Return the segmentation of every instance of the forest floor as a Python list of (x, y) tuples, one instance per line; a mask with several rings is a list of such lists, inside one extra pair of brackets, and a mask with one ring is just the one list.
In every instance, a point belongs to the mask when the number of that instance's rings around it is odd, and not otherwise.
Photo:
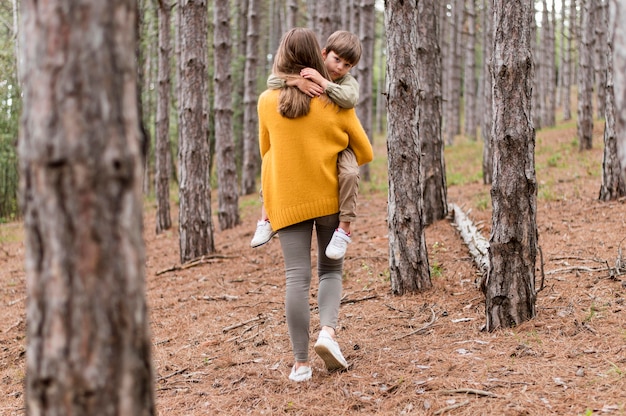
[[(338, 340), (350, 367), (348, 371), (328, 374), (312, 348), (318, 332), (315, 278), (311, 293), (312, 324), (311, 345), (312, 381), (298, 384), (287, 380), (293, 361), (284, 314), (284, 269), (278, 238), (255, 250), (249, 247), (259, 210), (255, 195), (241, 198), (241, 226), (215, 233), (216, 255), (190, 266), (179, 265), (177, 223), (171, 231), (155, 236), (154, 206), (147, 203), (145, 221), (147, 299), (150, 310), (157, 412), (164, 416), (265, 414), (330, 415), (372, 414), (389, 415), (559, 415), (626, 414), (626, 276), (613, 273), (626, 243), (626, 199), (601, 203), (597, 198), (601, 183), (602, 129), (596, 126), (593, 150), (580, 154), (574, 141), (576, 123), (537, 133), (537, 178), (540, 183), (537, 218), (542, 259), (538, 257), (536, 284), (538, 290), (535, 318), (515, 328), (485, 332), (484, 296), (474, 284), (478, 272), (450, 217), (425, 228), (433, 289), (397, 297), (391, 293), (388, 267), (387, 190), (365, 189), (360, 196), (359, 218), (353, 226), (354, 238), (347, 253)], [(0, 415), (24, 414), (25, 340), (25, 285), (22, 223), (0, 225)], [(490, 188), (480, 182), (448, 186), (448, 201), (463, 208), (488, 240), (491, 220)], [(378, 153), (384, 152), (384, 144), (375, 146)]]

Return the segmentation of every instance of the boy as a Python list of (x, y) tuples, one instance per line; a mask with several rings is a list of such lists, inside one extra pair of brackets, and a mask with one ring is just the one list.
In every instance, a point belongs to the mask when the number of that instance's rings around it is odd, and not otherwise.
[[(353, 76), (349, 74), (350, 69), (356, 65), (360, 59), (362, 51), (361, 45), (357, 36), (347, 31), (335, 31), (328, 39), (325, 46), (322, 50), (322, 56), (332, 82), (323, 77), (319, 72), (311, 68), (306, 68), (301, 71), (300, 76), (284, 80), (273, 74), (268, 78), (267, 85), (269, 89), (277, 89), (286, 86), (296, 86), (304, 93), (314, 98), (325, 92), (330, 99), (342, 108), (352, 108), (356, 105), (359, 95), (359, 85)], [(348, 245), (351, 241), (350, 225), (356, 217), (355, 211), (358, 192), (359, 170), (354, 153), (348, 148), (339, 153), (337, 165), (338, 169), (340, 210), (339, 223), (326, 250), (326, 256), (333, 259), (338, 259), (344, 256)], [(275, 233), (272, 228), (264, 208), (262, 205), (261, 219), (257, 223), (257, 228), (251, 243), (252, 248), (268, 243)]]

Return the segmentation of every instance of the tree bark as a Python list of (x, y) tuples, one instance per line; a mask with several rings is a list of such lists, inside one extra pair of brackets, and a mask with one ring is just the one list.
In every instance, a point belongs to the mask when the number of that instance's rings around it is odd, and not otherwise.
[(246, 35), (247, 39), (246, 46), (246, 56), (244, 72), (244, 127), (243, 138), (244, 144), (242, 178), (242, 193), (248, 195), (257, 192), (256, 179), (260, 169), (260, 157), (258, 143), (257, 97), (257, 75), (260, 59), (259, 45), (260, 31), (260, 0), (250, 0), (248, 8), (248, 30)]
[(171, 228), (170, 197), (171, 160), (170, 139), (169, 133), (170, 121), (169, 116), (171, 93), (170, 70), (170, 53), (171, 49), (170, 32), (171, 7), (168, 0), (159, 0), (158, 9), (159, 28), (158, 33), (159, 52), (158, 59), (158, 92), (156, 122), (156, 147), (155, 162), (156, 178), (155, 182), (156, 200), (156, 235)]
[(594, 76), (593, 55), (595, 38), (593, 24), (594, 0), (581, 0), (582, 5), (581, 24), (580, 26), (582, 30), (579, 52), (578, 98), (577, 117), (577, 128), (580, 151), (588, 150), (592, 148), (593, 140), (593, 96)]
[(483, 93), (484, 108), (482, 118), (482, 126), (481, 130), (483, 141), (483, 153), (482, 157), (483, 177), (483, 183), (489, 186), (492, 182), (493, 174), (492, 129), (493, 119), (492, 83), (491, 64), (493, 49), (493, 35), (492, 26), (493, 15), (492, 11), (491, 0), (486, 0), (483, 8), (484, 12), (483, 23), (483, 70), (485, 79)]
[(135, 0), (83, 1), (79, 10), (63, 0), (40, 1), (24, 0), (22, 4), (22, 65), (24, 110), (19, 141), (22, 204), (26, 234), (27, 333), (25, 414), (34, 415), (155, 415), (150, 341), (145, 293), (145, 249), (142, 237), (142, 184), (144, 137), (141, 125), (136, 49), (137, 31), (137, 4)]
[(218, 209), (217, 216), (221, 231), (232, 228), (240, 223), (238, 201), (238, 182), (232, 124), (233, 114), (232, 103), (231, 60), (232, 52), (230, 22), (230, 0), (219, 0), (214, 2), (214, 57), (215, 103), (214, 107), (215, 115), (215, 128), (217, 167), (218, 193)]
[[(626, 195), (626, 184), (621, 174), (621, 166), (617, 152), (617, 134), (615, 118), (616, 112), (613, 79), (612, 41), (609, 40), (607, 64), (606, 91), (604, 95), (606, 99), (605, 110), (605, 123), (604, 136), (603, 169), (602, 183), (599, 194), (599, 199), (605, 201), (613, 200)], [(607, 22), (605, 21), (605, 28)]]
[(206, 107), (207, 51), (207, 5), (205, 0), (182, 0), (179, 5), (181, 22), (180, 31), (180, 78), (181, 100), (179, 106), (179, 165), (180, 173), (179, 196), (180, 205), (179, 210), (180, 258), (183, 263), (207, 254), (214, 252), (213, 228), (211, 213), (211, 193), (209, 163), (208, 120), (208, 111)]
[[(362, 0), (360, 6), (360, 13), (359, 36), (363, 52), (357, 68), (360, 89), (359, 98), (356, 108), (357, 114), (371, 143), (373, 141), (373, 124), (372, 120), (373, 106), (373, 77), (374, 55), (374, 41), (376, 16), (375, 15), (375, 0)], [(369, 165), (368, 163), (360, 167), (360, 175), (363, 181), (368, 182), (371, 180)]]
[(388, 67), (388, 136), (387, 141), (389, 184), (388, 222), (389, 232), (389, 255), (391, 286), (392, 292), (399, 295), (428, 289), (432, 286), (422, 220), (423, 206), (423, 185), (420, 178), (421, 162), (420, 138), (418, 133), (419, 93), (419, 85), (414, 70), (417, 66), (417, 46), (419, 42), (417, 27), (417, 6), (411, 2), (385, 2), (385, 24), (387, 35)]
[(617, 109), (623, 109), (616, 112), (617, 155), (620, 163), (621, 169), (622, 180), (626, 182), (626, 111), (622, 111), (626, 106), (626, 28), (623, 23), (626, 18), (626, 0), (611, 0), (610, 7), (611, 13), (608, 15), (612, 18), (610, 25), (613, 31), (613, 66), (615, 103)]
[(531, 31), (531, 22), (534, 18), (533, 0), (495, 0), (494, 5), (494, 52), (493, 61), (494, 122), (493, 129), (494, 175), (491, 193), (493, 210), (492, 217), (492, 233), (489, 246), (490, 269), (486, 284), (486, 330), (491, 331), (500, 328), (515, 326), (535, 316), (535, 265), (537, 248), (536, 199), (537, 189), (534, 162), (535, 133), (530, 115), (533, 74)]
[(464, 65), (465, 69), (463, 80), (464, 84), (463, 92), (465, 121), (464, 130), (464, 135), (472, 141), (476, 141), (477, 137), (477, 132), (476, 79), (475, 75), (476, 69), (476, 63), (475, 50), (476, 38), (475, 27), (476, 23), (475, 6), (475, 0), (466, 0), (466, 24), (465, 22), (466, 32), (464, 37), (465, 53)]
[(446, 217), (448, 211), (444, 153), (444, 145), (442, 135), (442, 95), (441, 90), (442, 68), (442, 59), (439, 44), (439, 11), (438, 2), (433, 0), (426, 0), (419, 3), (417, 10), (417, 31), (422, 35), (417, 38), (416, 52), (416, 61), (417, 87), (419, 92), (417, 130), (421, 151), (421, 181), (423, 185), (423, 224), (428, 225)]

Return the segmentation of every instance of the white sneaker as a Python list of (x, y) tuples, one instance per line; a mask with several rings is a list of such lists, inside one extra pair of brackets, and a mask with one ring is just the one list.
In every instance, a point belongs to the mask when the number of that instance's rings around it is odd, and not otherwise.
[(351, 239), (349, 235), (345, 233), (345, 231), (337, 227), (325, 251), (326, 256), (331, 259), (341, 259), (345, 255), (347, 248), (348, 244), (351, 243)]
[(320, 356), (324, 362), (328, 371), (339, 370), (343, 370), (348, 368), (348, 364), (341, 352), (338, 344), (326, 331), (322, 330), (320, 333), (314, 348), (315, 352)]
[(312, 376), (312, 371), (311, 367), (305, 366), (299, 367), (296, 371), (296, 367), (294, 363), (294, 365), (289, 376), (289, 379), (296, 382), (301, 382), (310, 380)]
[(269, 220), (259, 220), (257, 223), (257, 227), (255, 233), (251, 242), (251, 247), (254, 248), (258, 247), (269, 242), (276, 233), (272, 228)]

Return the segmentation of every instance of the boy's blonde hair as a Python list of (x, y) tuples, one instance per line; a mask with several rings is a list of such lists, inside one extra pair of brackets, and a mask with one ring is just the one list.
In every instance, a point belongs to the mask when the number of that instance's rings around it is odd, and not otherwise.
[(356, 66), (361, 58), (362, 50), (362, 46), (358, 36), (351, 32), (340, 30), (341, 31), (336, 31), (329, 36), (326, 42), (324, 49), (326, 53), (333, 52), (342, 59), (348, 62), (352, 66)]

